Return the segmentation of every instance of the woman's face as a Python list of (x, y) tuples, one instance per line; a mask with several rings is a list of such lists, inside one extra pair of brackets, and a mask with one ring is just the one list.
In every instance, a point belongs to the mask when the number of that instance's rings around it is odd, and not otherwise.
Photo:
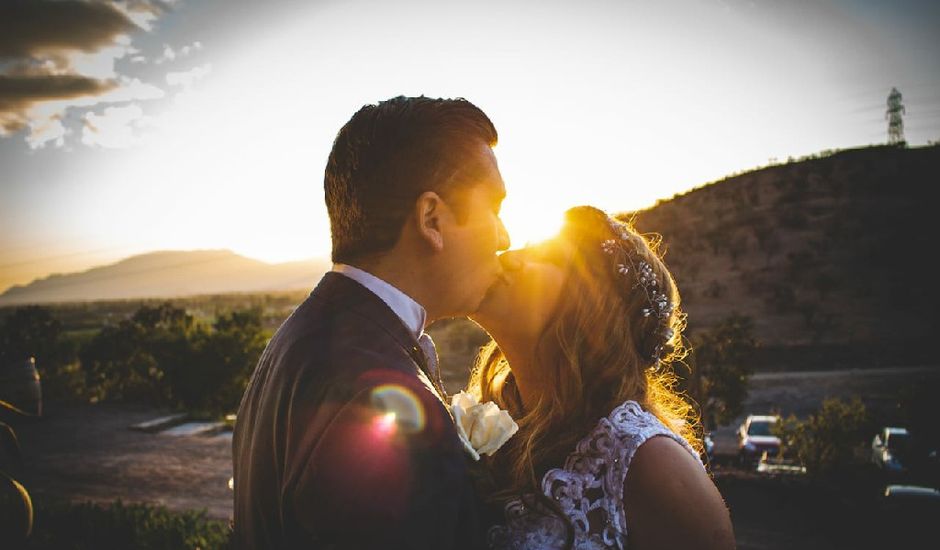
[(557, 239), (525, 247), (524, 249), (504, 252), (500, 257), (504, 275), (489, 290), (478, 310), (472, 317), (484, 327), (497, 341), (513, 338), (527, 347), (533, 347), (552, 319), (560, 300), (567, 271), (566, 267), (572, 251), (570, 245)]

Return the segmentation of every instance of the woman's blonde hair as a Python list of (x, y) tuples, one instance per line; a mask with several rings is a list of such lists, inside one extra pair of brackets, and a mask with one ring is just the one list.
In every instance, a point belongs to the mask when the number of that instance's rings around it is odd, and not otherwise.
[[(483, 401), (493, 401), (508, 411), (519, 424), (519, 432), (490, 460), (498, 492), (490, 496), (500, 501), (513, 495), (541, 494), (540, 479), (548, 469), (561, 466), (578, 441), (593, 429), (597, 422), (626, 400), (634, 400), (701, 451), (698, 419), (692, 406), (675, 388), (677, 380), (671, 365), (681, 361), (686, 352), (682, 342), (685, 316), (680, 310), (677, 288), (659, 253), (659, 240), (639, 234), (632, 226), (615, 220), (594, 207), (570, 208), (558, 239), (574, 246), (567, 265), (568, 273), (554, 319), (539, 339), (533, 364), (543, 378), (543, 392), (533, 408), (525, 410), (508, 363), (495, 341), (490, 341), (480, 352), (467, 390)], [(643, 274), (655, 276), (656, 285), (639, 281)], [(665, 298), (666, 308), (651, 302)]]

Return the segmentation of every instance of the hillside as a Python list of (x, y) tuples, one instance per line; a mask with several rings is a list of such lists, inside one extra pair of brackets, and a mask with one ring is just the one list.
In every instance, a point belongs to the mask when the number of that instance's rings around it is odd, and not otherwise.
[(772, 166), (712, 183), (662, 202), (650, 209), (621, 215), (634, 218), (639, 231), (660, 233), (667, 248), (666, 262), (675, 273), (689, 319), (689, 331), (706, 329), (735, 312), (752, 318), (763, 349), (758, 367), (792, 369), (871, 364), (937, 364), (926, 346), (938, 332), (934, 312), (938, 303), (938, 267), (934, 257), (936, 187), (940, 182), (940, 146), (913, 148), (879, 147), (843, 151), (824, 157)]
[(241, 256), (226, 250), (202, 250), (198, 251), (161, 251), (131, 257), (110, 265), (97, 267), (78, 273), (53, 275), (22, 286), (15, 286), (0, 295), (0, 306), (32, 303), (73, 302), (168, 297), (239, 292), (253, 292), (312, 288), (329, 266), (327, 262), (309, 261), (269, 264)]

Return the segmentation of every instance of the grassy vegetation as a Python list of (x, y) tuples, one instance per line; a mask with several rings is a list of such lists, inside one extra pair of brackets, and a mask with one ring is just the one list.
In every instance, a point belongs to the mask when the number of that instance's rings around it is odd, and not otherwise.
[(226, 522), (210, 519), (204, 511), (173, 512), (161, 506), (141, 504), (124, 504), (119, 500), (109, 505), (59, 502), (39, 506), (36, 511), (34, 529), (24, 548), (31, 550), (71, 550), (126, 549), (168, 550), (191, 549), (212, 550), (229, 548), (230, 527)]

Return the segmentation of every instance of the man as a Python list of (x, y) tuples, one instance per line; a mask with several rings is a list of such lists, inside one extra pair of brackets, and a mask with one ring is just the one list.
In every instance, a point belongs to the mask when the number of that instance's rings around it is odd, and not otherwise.
[(434, 319), (472, 314), (500, 272), (496, 253), (509, 247), (509, 238), (498, 215), (505, 190), (492, 150), (498, 135), (486, 115), (466, 100), (421, 98), (398, 97), (361, 108), (337, 134), (325, 171), (325, 196), (331, 224), (334, 268), (276, 332), (259, 361), (239, 408), (233, 441), (235, 506), (234, 541), (239, 548), (477, 548), (483, 545), (474, 492), (468, 476), (467, 460), (445, 403), (433, 349), (420, 345), (425, 327)]

